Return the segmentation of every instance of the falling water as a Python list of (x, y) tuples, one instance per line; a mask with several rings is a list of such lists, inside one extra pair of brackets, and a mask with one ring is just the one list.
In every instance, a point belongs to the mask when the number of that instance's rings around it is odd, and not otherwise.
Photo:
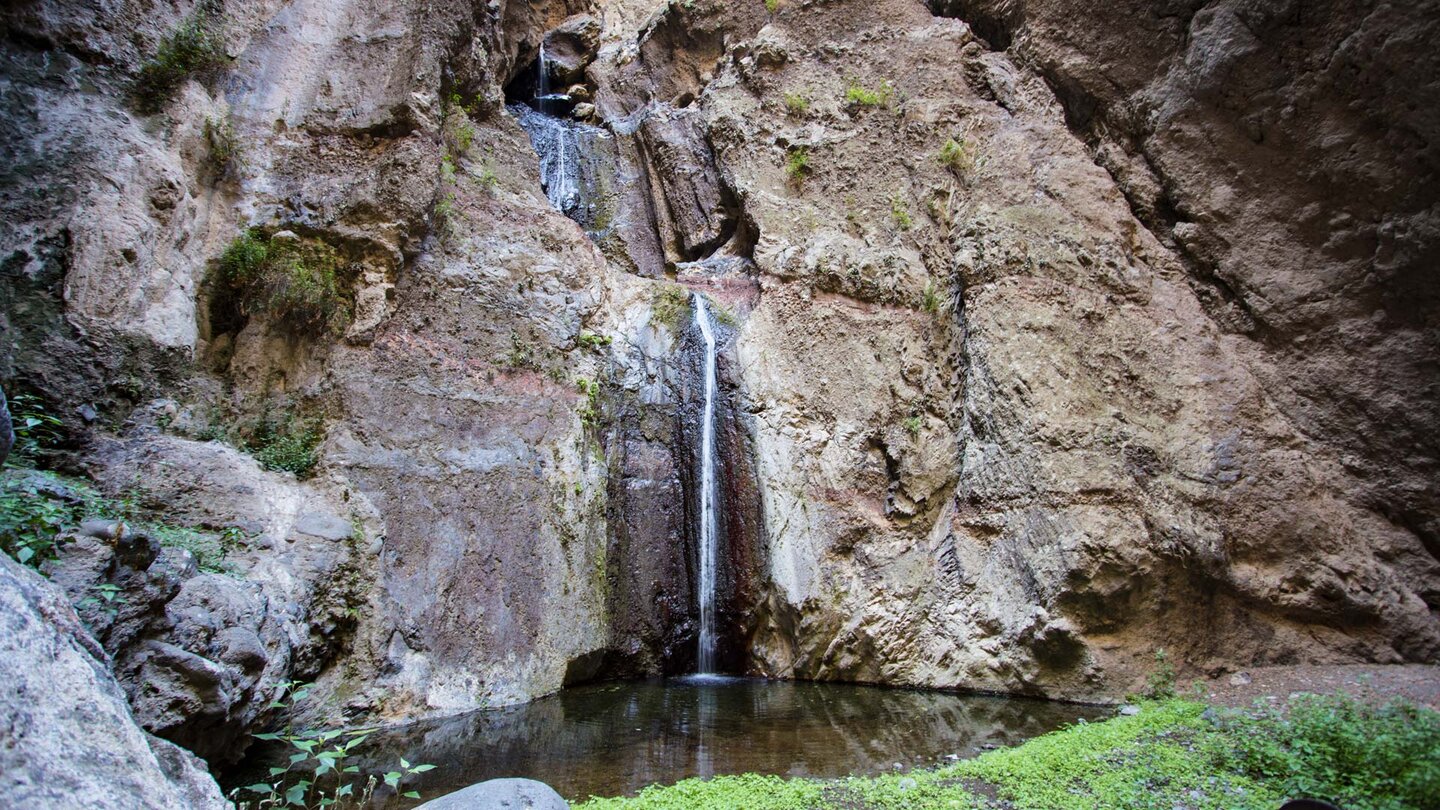
[(698, 673), (710, 673), (714, 671), (715, 640), (715, 575), (718, 557), (717, 548), (717, 524), (714, 500), (715, 476), (714, 400), (716, 388), (716, 350), (712, 323), (703, 297), (696, 293), (693, 297), (697, 323), (705, 342), (704, 381), (704, 401), (702, 417), (699, 549), (699, 602), (700, 624), (698, 648)]
[(508, 107), (529, 134), (540, 161), (542, 187), (552, 206), (578, 222), (591, 232), (603, 227), (605, 217), (601, 214), (600, 167), (597, 161), (597, 145), (611, 137), (604, 129), (568, 119), (571, 98), (564, 93), (554, 93), (551, 89), (551, 63), (542, 43), (538, 57), (533, 95), (528, 104), (513, 104)]

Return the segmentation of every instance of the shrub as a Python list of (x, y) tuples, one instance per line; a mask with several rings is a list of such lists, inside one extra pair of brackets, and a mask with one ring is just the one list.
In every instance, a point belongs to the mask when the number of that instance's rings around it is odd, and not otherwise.
[(218, 261), (218, 283), (242, 317), (264, 312), (271, 316), (275, 324), (294, 334), (339, 334), (350, 321), (352, 304), (348, 290), (348, 270), (337, 252), (322, 240), (296, 238), (276, 239), (252, 228), (232, 242)]
[(324, 436), (323, 422), (318, 418), (303, 418), (290, 411), (276, 417), (267, 408), (256, 425), (246, 446), (246, 450), (250, 452), (262, 466), (270, 470), (290, 472), (301, 478), (308, 477), (318, 461), (317, 449)]
[(801, 117), (808, 113), (810, 105), (809, 99), (804, 95), (797, 93), (788, 93), (784, 95), (784, 103), (787, 111), (791, 116)]
[(146, 115), (160, 112), (174, 97), (179, 88), (190, 78), (208, 79), (229, 63), (224, 48), (221, 20), (210, 4), (202, 4), (196, 11), (161, 41), (155, 56), (143, 65), (131, 88), (132, 103), (137, 111)]
[(788, 150), (785, 167), (787, 177), (798, 186), (802, 183), (805, 176), (811, 172), (808, 147), (802, 146), (793, 146)]
[(894, 89), (889, 81), (883, 81), (879, 89), (875, 90), (868, 89), (852, 78), (848, 82), (845, 94), (845, 100), (848, 105), (863, 107), (875, 107), (888, 104), (893, 95)]

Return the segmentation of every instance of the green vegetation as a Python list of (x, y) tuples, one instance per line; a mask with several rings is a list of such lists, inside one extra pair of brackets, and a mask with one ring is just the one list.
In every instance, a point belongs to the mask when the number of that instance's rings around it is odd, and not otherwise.
[(738, 328), (738, 320), (734, 313), (731, 309), (712, 300), (707, 298), (712, 316), (716, 322), (730, 328)]
[(938, 162), (959, 177), (963, 178), (982, 167), (986, 161), (983, 157), (978, 155), (973, 144), (966, 138), (962, 137), (958, 139), (952, 137), (947, 139), (940, 149), (937, 155)]
[(789, 114), (796, 117), (802, 117), (809, 112), (810, 104), (810, 100), (802, 94), (796, 93), (788, 93), (783, 96), (786, 109)]
[(1154, 654), (1155, 667), (1147, 677), (1147, 691), (1145, 696), (1152, 699), (1161, 700), (1173, 698), (1177, 696), (1175, 688), (1176, 672), (1164, 649), (1157, 649)]
[(298, 237), (285, 231), (284, 238), (276, 238), (254, 228), (236, 238), (219, 259), (213, 280), (226, 304), (235, 308), (235, 314), (244, 317), (263, 312), (272, 317), (274, 324), (293, 334), (339, 334), (350, 322), (352, 305), (349, 289), (350, 270), (335, 249), (320, 239)]
[[(369, 808), (375, 790), (381, 780), (405, 798), (420, 799), (420, 794), (413, 790), (401, 791), (401, 782), (407, 778), (434, 769), (434, 764), (412, 764), (401, 757), (398, 769), (381, 774), (362, 775), (355, 752), (373, 732), (373, 728), (343, 729), (298, 729), (288, 726), (281, 731), (254, 735), (257, 740), (286, 743), (291, 751), (288, 767), (270, 767), (269, 782), (256, 783), (232, 790), (230, 796), (239, 810), (280, 807), (315, 808)], [(284, 693), (270, 704), (270, 708), (287, 713), (308, 695), (309, 685), (296, 682), (283, 683)]]
[(576, 379), (577, 388), (585, 397), (579, 410), (579, 414), (583, 423), (593, 426), (598, 423), (600, 412), (600, 405), (599, 401), (600, 387), (599, 383), (584, 377)]
[(18, 394), (8, 398), (8, 408), (11, 413), (15, 439), (8, 462), (11, 466), (32, 467), (44, 450), (56, 446), (61, 441), (63, 424), (60, 419), (50, 414), (38, 397), (28, 394)]
[(317, 417), (302, 417), (293, 410), (286, 410), (277, 415), (268, 406), (253, 428), (244, 448), (266, 469), (290, 472), (301, 478), (308, 477), (318, 460), (317, 447), (324, 437), (323, 421)]
[(442, 183), (449, 185), (455, 184), (457, 178), (454, 161), (448, 154), (442, 158), (440, 170), (440, 178)]
[(808, 147), (802, 146), (791, 146), (787, 153), (785, 169), (788, 178), (798, 186), (803, 182), (804, 177), (811, 172)]
[(600, 335), (586, 331), (581, 331), (577, 337), (577, 345), (582, 348), (591, 348), (596, 349), (611, 345), (613, 341), (613, 337)]
[(887, 105), (893, 96), (895, 87), (887, 80), (882, 82), (879, 89), (873, 90), (865, 87), (856, 79), (852, 78), (848, 80), (845, 94), (845, 100), (848, 105), (862, 107), (874, 107)]
[(493, 190), (499, 186), (499, 179), (490, 161), (486, 160), (481, 162), (478, 173), (476, 176), (479, 183), (487, 190)]
[(922, 426), (923, 422), (921, 417), (917, 415), (912, 415), (904, 420), (903, 424), (907, 432), (911, 435), (912, 439), (918, 439)]
[(664, 326), (672, 333), (678, 333), (684, 323), (688, 322), (691, 316), (691, 297), (689, 291), (679, 285), (667, 284), (657, 289), (652, 298), (652, 320)]
[(236, 172), (242, 161), (242, 150), (233, 125), (228, 117), (221, 118), (207, 117), (204, 124), (202, 134), (208, 146), (206, 164), (214, 178), (219, 179), (230, 177)]
[(662, 810), (685, 808), (746, 808), (858, 810), (869, 808), (943, 808), (1037, 810), (1122, 810), (1126, 808), (1212, 810), (1273, 810), (1289, 797), (1323, 798), (1351, 810), (1424, 810), (1440, 792), (1440, 713), (1399, 701), (1378, 708), (1338, 696), (1295, 696), (1285, 706), (1238, 710), (1215, 709), (1196, 702), (1177, 699), (1141, 702), (1139, 714), (1075, 725), (1017, 746), (933, 770), (826, 781), (749, 775), (685, 781), (671, 787), (649, 787), (634, 798), (592, 799), (576, 810)]
[(942, 301), (933, 281), (927, 281), (923, 291), (921, 303), (923, 310), (929, 313), (934, 314), (939, 312)]
[(914, 223), (907, 203), (904, 199), (901, 194), (897, 193), (891, 197), (891, 213), (892, 219), (896, 226), (902, 231), (911, 229)]
[(779, 0), (764, 0), (765, 7), (769, 13), (773, 14), (777, 12), (779, 7)]
[(133, 106), (144, 115), (158, 113), (171, 101), (184, 82), (191, 78), (207, 80), (228, 64), (224, 46), (223, 21), (214, 2), (205, 2), (162, 41), (154, 57), (144, 64), (130, 89)]
[[(146, 519), (132, 498), (112, 499), (104, 496), (90, 484), (80, 479), (46, 471), (28, 470), (8, 473), (0, 481), (0, 547), (19, 562), (36, 567), (56, 556), (58, 540), (64, 532), (74, 530), (86, 518), (105, 518), (123, 521), (129, 532), (148, 535), (163, 546), (185, 548), (193, 554), (201, 571), (228, 573), (224, 558), (236, 541), (238, 530), (209, 533)], [(104, 601), (113, 602), (113, 594)]]

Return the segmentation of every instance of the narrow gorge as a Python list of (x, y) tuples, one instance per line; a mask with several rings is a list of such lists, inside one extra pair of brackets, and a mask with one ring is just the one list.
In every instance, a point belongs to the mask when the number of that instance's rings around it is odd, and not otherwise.
[[(398, 808), (489, 775), (548, 776), (539, 749), (577, 766), (545, 778), (573, 802), (697, 776), (749, 773), (831, 778), (931, 765), (1103, 716), (1162, 682), (1239, 682), (1267, 670), (1405, 672), (1440, 690), (1440, 64), (1440, 4), (1279, 0), (1023, 0), (194, 0), (23, 0), (4, 7), (0, 81), (0, 378), (15, 442), (0, 474), (0, 599), (6, 604), (0, 695), (0, 803), (26, 807), (222, 807), (238, 801), (298, 729), (366, 729), (365, 774), (412, 762), (368, 801)], [(774, 758), (761, 741), (793, 735), (820, 747)], [(689, 740), (675, 762), (650, 747), (657, 738)]]

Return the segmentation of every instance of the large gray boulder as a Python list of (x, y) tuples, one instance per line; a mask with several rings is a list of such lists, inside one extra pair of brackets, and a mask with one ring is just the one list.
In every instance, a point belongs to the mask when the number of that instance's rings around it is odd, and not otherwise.
[(504, 778), (484, 781), (419, 805), (415, 810), (568, 810), (569, 804), (552, 788), (542, 782), (520, 778)]
[(111, 673), (107, 655), (82, 626), (63, 591), (35, 573), (0, 554), (0, 730), (0, 793), (6, 806), (63, 810), (79, 807), (93, 810), (138, 808), (230, 808), (202, 761), (187, 751), (144, 732), (133, 719), (125, 694)]

